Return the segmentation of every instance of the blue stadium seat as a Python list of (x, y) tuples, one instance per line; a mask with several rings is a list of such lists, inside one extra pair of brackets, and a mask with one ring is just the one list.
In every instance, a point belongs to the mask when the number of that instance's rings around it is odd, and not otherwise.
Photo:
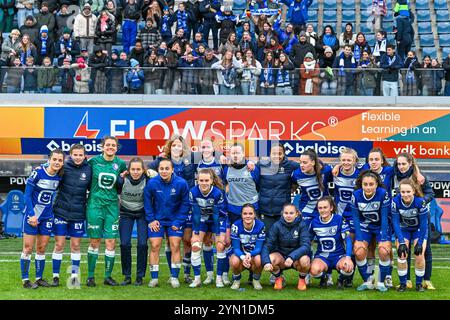
[(436, 21), (439, 22), (448, 22), (450, 19), (448, 12), (448, 10), (436, 10)]
[(431, 24), (428, 22), (419, 22), (418, 25), (418, 33), (421, 34), (427, 34), (432, 33)]
[(342, 21), (349, 22), (350, 22), (354, 23), (356, 20), (355, 11), (344, 10), (343, 12), (342, 10)]
[(436, 58), (437, 56), (437, 51), (435, 47), (424, 47), (426, 48), (422, 48), (422, 57), (428, 55), (432, 58)]
[(361, 21), (366, 21), (371, 19), (371, 11), (369, 10), (364, 9), (363, 11), (362, 7), (360, 13), (361, 17)]
[(434, 47), (434, 41), (433, 34), (423, 34), (425, 35), (421, 35), (420, 39), (419, 37), (420, 46), (423, 47)]
[(324, 10), (323, 13), (323, 21), (326, 22), (336, 22), (337, 19), (336, 15), (336, 11), (326, 10)]
[(417, 21), (430, 21), (430, 14), (429, 10), (417, 10), (416, 13)]
[(319, 7), (318, 0), (313, 0), (313, 1), (310, 7), (309, 6), (309, 10), (318, 10)]
[(393, 22), (389, 21), (383, 21), (382, 25), (382, 29), (386, 31), (387, 32), (392, 32), (393, 30)]
[(448, 9), (447, 5), (446, 0), (435, 0), (434, 3), (435, 10), (448, 10)]
[(428, 0), (416, 0), (416, 10), (429, 10), (429, 5)]
[(308, 10), (308, 22), (317, 22), (318, 20), (318, 11), (316, 10)]
[(0, 209), (3, 213), (3, 220), (6, 233), (14, 234), (18, 236), (22, 236), (23, 213), (25, 206), (25, 201), (23, 192), (19, 190), (13, 190), (8, 193), (7, 199), (0, 205)]
[(324, 0), (324, 10), (336, 10), (337, 8), (337, 1), (333, 0)]
[(360, 31), (366, 34), (371, 33), (373, 32), (372, 25), (372, 24), (361, 23), (360, 26)]
[(371, 34), (365, 34), (366, 42), (369, 43), (370, 46), (372, 47), (374, 43), (375, 36), (372, 32)]
[(361, 9), (366, 8), (368, 6), (372, 6), (372, 1), (374, 0), (361, 0)]
[(442, 50), (442, 59), (444, 60), (450, 53), (450, 47), (443, 47)]
[(355, 10), (355, 0), (342, 0), (342, 9), (345, 10)]
[(449, 47), (450, 45), (450, 34), (442, 34), (438, 36), (439, 41), (439, 45), (442, 47)]
[[(319, 33), (320, 34), (322, 34), (323, 29), (327, 26), (328, 26), (328, 25), (332, 27), (335, 33), (336, 33), (336, 22), (325, 22), (322, 24), (322, 28)], [(339, 37), (338, 33), (336, 36), (339, 38)]]
[(239, 10), (244, 10), (246, 9), (247, 1), (245, 0), (233, 0), (233, 4), (232, 7), (233, 11), (235, 14), (238, 13)]
[(439, 22), (441, 23), (437, 24), (437, 29), (439, 34), (448, 33), (450, 33), (450, 22)]
[(393, 15), (393, 11), (388, 9), (386, 16), (383, 18), (383, 22), (392, 22), (394, 20)]

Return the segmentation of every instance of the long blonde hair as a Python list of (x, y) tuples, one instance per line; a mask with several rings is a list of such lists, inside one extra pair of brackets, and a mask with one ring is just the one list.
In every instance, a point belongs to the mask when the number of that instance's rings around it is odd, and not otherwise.
[(167, 140), (163, 148), (163, 153), (165, 158), (171, 159), (171, 148), (174, 141), (179, 140), (182, 144), (182, 148), (183, 152), (182, 153), (181, 158), (184, 158), (190, 154), (189, 148), (187, 144), (185, 139), (181, 136), (177, 134), (174, 134), (171, 138)]

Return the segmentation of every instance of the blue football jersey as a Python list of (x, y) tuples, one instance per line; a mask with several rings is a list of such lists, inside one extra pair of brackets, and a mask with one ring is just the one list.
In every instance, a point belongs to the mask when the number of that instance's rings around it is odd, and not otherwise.
[(316, 254), (320, 254), (326, 258), (330, 256), (337, 255), (342, 255), (346, 253), (344, 241), (347, 235), (350, 231), (348, 226), (342, 216), (335, 214), (333, 214), (331, 218), (328, 222), (323, 222), (320, 216), (316, 217), (311, 223), (310, 228), (311, 239), (316, 237), (318, 244)]
[(394, 197), (392, 202), (391, 215), (399, 215), (400, 221), (400, 227), (409, 231), (415, 231), (419, 229), (420, 225), (419, 220), (419, 216), (424, 215), (428, 215), (429, 210), (427, 205), (423, 198), (419, 197), (414, 197), (413, 201), (407, 207), (404, 203), (401, 198), (401, 194)]
[[(379, 175), (385, 187), (388, 191), (392, 190), (392, 185), (394, 174), (394, 168), (391, 166), (383, 166), (381, 172), (379, 173), (377, 172)], [(361, 170), (361, 171), (365, 170), (369, 170), (370, 168), (369, 164), (365, 163), (367, 164), (364, 164)]]
[(381, 227), (381, 209), (387, 207), (389, 208), (391, 204), (389, 194), (384, 188), (378, 187), (377, 188), (374, 195), (369, 199), (367, 199), (362, 188), (354, 191), (351, 202), (351, 208), (357, 210), (359, 214), (359, 218), (361, 227), (367, 229), (376, 229)]
[(240, 250), (246, 253), (251, 253), (255, 249), (257, 241), (265, 241), (265, 227), (263, 222), (257, 219), (255, 221), (253, 226), (251, 230), (245, 230), (242, 219), (238, 219), (231, 227), (231, 240), (239, 240), (240, 244)]
[(318, 199), (319, 199), (325, 195), (328, 195), (328, 183), (331, 179), (331, 174), (332, 168), (328, 165), (324, 165), (321, 171), (321, 174), (324, 187), (324, 191), (320, 190), (319, 185), (317, 181), (316, 174), (306, 174), (302, 172), (300, 168), (294, 171), (291, 176), (291, 181), (299, 186), (301, 192), (299, 205), (299, 209), (304, 217), (312, 217), (317, 216), (318, 212), (316, 207)]
[(214, 158), (212, 162), (208, 163), (204, 162), (203, 158), (202, 161), (201, 159), (197, 166), (197, 174), (198, 176), (198, 172), (202, 169), (212, 169), (219, 178), (223, 181), (224, 181), (224, 173), (222, 165), (220, 164), (218, 160)]
[(62, 178), (58, 174), (50, 175), (47, 173), (46, 168), (38, 168), (32, 172), (28, 179), (27, 178), (25, 197), (26, 203), (25, 214), (29, 216), (36, 216), (39, 221), (53, 217), (53, 208), (52, 210), (53, 200), (60, 182)]
[(206, 222), (213, 219), (212, 218), (214, 211), (214, 207), (217, 207), (219, 210), (219, 215), (226, 216), (226, 203), (225, 196), (222, 190), (214, 186), (207, 195), (203, 195), (198, 185), (190, 189), (190, 203), (192, 207), (196, 204), (199, 206), (201, 215), (200, 222)]
[(356, 180), (360, 172), (356, 167), (354, 172), (349, 175), (344, 174), (341, 169), (337, 176), (333, 178), (334, 182), (334, 199), (337, 206), (337, 212), (339, 215), (343, 215), (344, 211), (349, 211), (350, 209), (348, 207), (352, 197), (354, 190)]

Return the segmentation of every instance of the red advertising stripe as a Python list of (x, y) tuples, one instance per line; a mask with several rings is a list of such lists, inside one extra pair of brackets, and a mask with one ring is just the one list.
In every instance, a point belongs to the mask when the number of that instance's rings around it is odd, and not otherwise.
[(374, 143), (374, 147), (378, 147), (382, 149), (385, 154), (388, 158), (395, 158), (399, 154), (405, 152), (409, 153), (416, 158), (441, 159), (450, 159), (450, 142), (412, 142), (376, 141)]

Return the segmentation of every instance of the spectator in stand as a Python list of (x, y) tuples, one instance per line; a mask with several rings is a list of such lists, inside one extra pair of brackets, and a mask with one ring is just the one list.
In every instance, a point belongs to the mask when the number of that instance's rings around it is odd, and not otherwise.
[(142, 2), (141, 13), (142, 17), (145, 22), (148, 18), (150, 18), (158, 24), (162, 16), (162, 8), (156, 0), (145, 0)]
[(422, 94), (424, 96), (434, 96), (439, 95), (442, 88), (442, 80), (444, 77), (444, 72), (441, 68), (440, 64), (438, 63), (436, 59), (432, 59), (428, 55), (424, 57), (423, 63), (421, 67), (424, 70), (421, 70)]
[[(86, 48), (90, 55), (93, 53), (94, 45), (94, 40), (97, 21), (97, 17), (93, 14), (92, 14), (90, 5), (87, 2), (83, 7), (82, 11), (75, 17), (73, 28), (73, 35), (75, 39), (79, 40), (80, 44), (80, 48)], [(77, 83), (76, 82), (74, 92), (78, 89)]]
[(198, 89), (199, 79), (198, 81), (199, 73), (199, 69), (197, 69), (201, 67), (201, 61), (194, 57), (193, 53), (191, 52), (180, 58), (178, 62), (178, 67), (181, 68), (181, 93), (184, 94), (194, 95), (198, 93)]
[(168, 6), (164, 6), (163, 11), (163, 15), (161, 19), (160, 20), (159, 27), (161, 36), (163, 41), (167, 43), (172, 40), (172, 33), (171, 29), (175, 21), (175, 17), (174, 15), (170, 13), (170, 10)]
[(44, 58), (45, 57), (49, 57), (53, 62), (54, 54), (54, 42), (49, 36), (47, 26), (43, 25), (40, 29), (40, 36), (38, 41), (37, 42), (37, 56), (36, 63), (37, 65), (41, 65)]
[(264, 61), (267, 43), (266, 42), (266, 38), (264, 34), (263, 33), (258, 36), (258, 38), (256, 48), (256, 59), (261, 63)]
[(382, 28), (382, 21), (387, 12), (386, 1), (384, 0), (373, 0), (372, 3), (372, 14), (373, 18), (372, 22), (373, 26), (373, 32), (375, 33), (379, 32)]
[(96, 44), (99, 45), (102, 50), (106, 50), (110, 55), (114, 39), (114, 34), (116, 33), (116, 29), (114, 19), (110, 15), (106, 9), (103, 9), (100, 14), (97, 20), (96, 33), (95, 31), (96, 39)]
[(237, 51), (240, 51), (239, 45), (237, 39), (236, 33), (235, 32), (231, 32), (228, 37), (227, 41), (219, 46), (219, 53), (223, 55), (226, 51), (231, 51), (233, 52), (233, 56)]
[(85, 64), (89, 64), (90, 62), (90, 55), (87, 48), (81, 48), (80, 51), (80, 58), (81, 56), (84, 60)]
[(304, 31), (299, 33), (299, 42), (294, 45), (290, 54), (290, 60), (295, 64), (293, 65), (297, 68), (301, 68), (300, 67), (303, 62), (305, 55), (310, 52), (314, 55), (312, 56), (316, 56), (316, 52), (314, 46), (310, 43), (307, 40), (306, 32)]
[(237, 27), (237, 33), (238, 41), (241, 41), (243, 36), (244, 31), (245, 32), (247, 32), (251, 35), (251, 39), (254, 44), (256, 44), (256, 34), (254, 31), (252, 26), (249, 21), (241, 21)]
[(10, 33), (13, 27), (13, 22), (15, 14), (15, 0), (1, 0), (0, 3), (0, 33)]
[(355, 43), (356, 39), (356, 35), (353, 31), (353, 26), (351, 22), (348, 22), (345, 26), (345, 31), (340, 35), (339, 40), (340, 49), (343, 51), (345, 45), (349, 45), (353, 46)]
[(356, 40), (353, 47), (353, 55), (357, 63), (359, 63), (363, 52), (366, 51), (371, 57), (371, 50), (370, 46), (366, 40), (364, 33), (360, 32), (356, 35)]
[[(42, 2), (41, 8), (39, 13), (36, 15), (37, 25), (40, 29), (43, 25), (47, 26), (48, 31), (48, 35), (52, 40), (55, 39), (56, 33), (56, 21), (52, 10), (51, 12), (49, 6), (48, 2)], [(56, 1), (55, 0), (56, 8), (58, 6)]]
[(319, 77), (320, 73), (320, 69), (319, 64), (314, 58), (313, 54), (309, 52), (305, 57), (303, 63), (300, 68), (300, 75), (301, 79), (299, 91), (301, 95), (318, 95), (319, 93), (320, 78)]
[(184, 34), (184, 30), (182, 29), (178, 29), (175, 36), (169, 41), (167, 45), (170, 47), (172, 47), (174, 43), (178, 43), (183, 52), (185, 46), (188, 41), (185, 37)]
[[(192, 33), (192, 35), (195, 35), (200, 29), (201, 24), (202, 26), (202, 16), (200, 10), (200, 1), (196, 0), (189, 0), (185, 2), (186, 11), (188, 11), (190, 15), (192, 20), (191, 23), (191, 27), (190, 29)], [(188, 37), (189, 40), (191, 38), (191, 34), (189, 32)]]
[(144, 83), (145, 77), (144, 72), (140, 67), (139, 62), (135, 59), (130, 59), (130, 63), (131, 67), (127, 73), (126, 78), (128, 85), (130, 94), (143, 94), (144, 92)]
[(446, 96), (450, 96), (450, 52), (445, 58), (443, 62), (443, 66), (442, 66), (445, 71), (445, 84), (444, 95)]
[(89, 93), (89, 89), (90, 71), (87, 64), (84, 59), (85, 58), (79, 57), (76, 61), (76, 63), (72, 64), (71, 67), (75, 72), (73, 93)]
[(222, 56), (222, 60), (215, 63), (210, 68), (217, 70), (219, 89), (219, 94), (224, 95), (232, 95), (236, 94), (236, 86), (238, 85), (237, 76), (237, 69), (240, 68), (240, 64), (239, 64), (234, 56), (232, 51), (228, 51)]
[(22, 66), (21, 59), (18, 57), (13, 57), (11, 60), (11, 65), (7, 70), (6, 79), (5, 83), (7, 87), (7, 93), (20, 93), (22, 88), (23, 76), (24, 70)]
[(111, 56), (111, 68), (109, 74), (109, 80), (107, 89), (108, 93), (116, 94), (120, 94), (128, 91), (125, 87), (125, 76), (127, 72), (127, 68), (130, 66), (128, 60), (127, 56), (125, 52), (121, 52), (119, 56), (119, 51), (113, 48)]
[(218, 83), (216, 70), (212, 70), (212, 65), (219, 61), (215, 56), (213, 50), (207, 47), (205, 54), (203, 62), (203, 68), (200, 72), (200, 80), (199, 78), (200, 86), (200, 93), (208, 95), (214, 95), (214, 85), (217, 85)]
[(260, 95), (275, 95), (275, 59), (272, 51), (267, 51), (265, 57), (264, 61), (262, 65), (262, 71), (260, 75)]
[(297, 36), (301, 32), (299, 31), (305, 30), (305, 27), (308, 21), (308, 9), (314, 0), (282, 0), (280, 1), (289, 8), (288, 17), (290, 17), (290, 21), (294, 26), (294, 31)]
[(20, 28), (20, 33), (23, 34), (28, 34), (30, 38), (30, 41), (36, 45), (39, 38), (40, 29), (37, 24), (37, 20), (31, 15), (28, 15), (24, 23)]
[(157, 26), (157, 23), (151, 17), (147, 17), (146, 24), (144, 28), (140, 30), (139, 31), (137, 38), (140, 39), (145, 52), (148, 52), (153, 49), (156, 49), (161, 41), (161, 36)]
[(315, 48), (319, 41), (319, 37), (317, 33), (318, 32), (315, 32), (313, 24), (310, 23), (306, 25), (306, 34), (308, 42)]
[(111, 17), (114, 21), (116, 30), (116, 33), (113, 34), (113, 43), (117, 43), (117, 33), (120, 29), (122, 25), (122, 9), (121, 7), (117, 7), (116, 4), (115, 0), (108, 0), (106, 3), (106, 8)]
[(199, 57), (197, 58), (203, 59), (205, 55), (207, 47), (206, 45), (202, 44), (201, 43), (195, 51), (194, 49), (194, 56)]
[(242, 95), (255, 95), (258, 84), (258, 80), (261, 73), (262, 67), (260, 62), (255, 58), (253, 53), (251, 49), (244, 50), (245, 55), (240, 67), (237, 71), (240, 76), (240, 87)]
[(33, 57), (29, 57), (26, 62), (26, 66), (24, 70), (23, 77), (23, 92), (26, 93), (36, 93), (37, 91), (37, 74), (36, 67), (34, 64), (34, 59)]
[(383, 96), (398, 96), (398, 86), (399, 70), (403, 67), (403, 63), (400, 58), (395, 51), (395, 46), (389, 43), (386, 47), (387, 53), (381, 57), (380, 64), (380, 68), (382, 68), (382, 84)]
[(281, 52), (278, 58), (275, 63), (276, 70), (275, 71), (275, 91), (276, 95), (291, 95), (293, 94), (291, 77), (292, 79), (291, 73), (294, 69), (294, 65), (289, 59), (288, 55), (284, 52)]
[(177, 30), (182, 29), (184, 30), (184, 36), (188, 41), (190, 38), (191, 31), (195, 21), (195, 18), (190, 10), (186, 10), (186, 6), (184, 2), (180, 2), (178, 5), (178, 9), (174, 14), (176, 18), (176, 23), (177, 21), (176, 28)]
[(397, 45), (397, 55), (401, 58), (403, 62), (406, 58), (407, 53), (411, 50), (411, 48), (414, 38), (414, 30), (412, 26), (412, 21), (409, 17), (400, 14), (394, 13), (396, 24), (396, 29), (395, 38)]
[(291, 42), (295, 41), (298, 41), (296, 36), (294, 33), (293, 29), (293, 25), (289, 22), (284, 30), (281, 27), (281, 19), (277, 19), (273, 26), (274, 31), (278, 34), (278, 38), (279, 42), (282, 46), (284, 51), (288, 54), (289, 54), (292, 48), (293, 43)]
[(334, 73), (332, 68), (336, 57), (333, 51), (330, 47), (327, 47), (324, 52), (324, 56), (319, 59), (319, 65), (321, 69), (320, 76), (322, 80), (321, 85), (321, 95), (336, 95), (337, 87), (337, 81), (335, 78)]
[(27, 57), (33, 57), (36, 61), (38, 57), (37, 51), (35, 46), (30, 40), (29, 36), (25, 33), (22, 37), (17, 55), (20, 59), (21, 63), (21, 65), (25, 65)]
[(72, 18), (72, 12), (68, 12), (68, 5), (66, 4), (61, 4), (61, 7), (60, 12), (55, 15), (57, 32), (56, 30), (56, 39), (59, 39), (63, 34), (64, 28), (68, 28), (71, 32), (73, 27), (71, 16)]
[(144, 94), (155, 94), (157, 90), (155, 89), (159, 87), (158, 83), (161, 76), (161, 70), (159, 68), (157, 53), (157, 49), (151, 49), (150, 53), (147, 58), (143, 66), (144, 68), (145, 79), (144, 82)]
[(256, 51), (256, 42), (252, 40), (251, 34), (247, 31), (244, 31), (242, 37), (242, 38), (239, 44), (239, 47), (242, 52), (245, 52), (250, 49), (254, 54)]
[(47, 3), (48, 8), (48, 12), (53, 15), (57, 13), (59, 9), (59, 0), (47, 0), (43, 1), (41, 0), (37, 0), (37, 4), (38, 8), (41, 8), (44, 3)]
[(274, 59), (276, 60), (278, 59), (281, 52), (283, 52), (283, 48), (281, 44), (279, 43), (278, 38), (279, 37), (273, 36), (270, 40), (270, 44), (268, 45), (267, 50), (273, 53)]
[(140, 9), (140, 5), (134, 0), (128, 0), (124, 4), (123, 21), (122, 32), (122, 36), (123, 48), (126, 53), (129, 54), (130, 48), (134, 46), (136, 42), (137, 32), (137, 25), (140, 20), (141, 16)]
[(237, 25), (239, 21), (239, 17), (234, 15), (229, 5), (223, 7), (222, 11), (222, 6), (220, 11), (216, 13), (216, 20), (218, 24), (219, 30), (220, 28), (219, 37), (220, 43), (222, 44), (226, 42), (230, 33), (232, 32), (236, 32), (236, 25)]
[[(13, 29), (10, 33), (8, 37), (3, 40), (2, 44), (0, 60), (0, 67), (8, 66), (13, 61), (14, 57), (18, 56), (21, 44), (20, 36), (21, 34), (19, 30), (15, 29)], [(3, 82), (3, 77), (0, 78), (1, 82)]]
[(135, 46), (131, 51), (129, 57), (130, 59), (134, 59), (138, 61), (140, 66), (144, 64), (146, 53), (143, 47), (142, 42), (139, 38), (138, 40), (136, 40)]
[(94, 14), (99, 17), (101, 13), (104, 8), (104, 0), (89, 0), (87, 1), (91, 2), (91, 7), (93, 14)]
[(37, 69), (37, 84), (39, 93), (52, 93), (52, 88), (57, 82), (58, 69), (53, 66), (52, 61), (49, 57), (44, 57), (42, 61), (42, 66)]
[(271, 38), (276, 35), (273, 31), (271, 24), (268, 22), (264, 22), (262, 28), (258, 30), (260, 30), (259, 34), (263, 33), (266, 37), (266, 42), (269, 46)]
[(319, 58), (323, 56), (324, 52), (324, 51), (327, 46), (332, 48), (333, 52), (338, 52), (339, 48), (339, 42), (331, 25), (326, 25), (323, 30), (323, 32), (319, 39), (317, 46), (316, 44), (316, 49), (317, 53), (319, 56)]
[(417, 69), (421, 68), (421, 66), (416, 55), (414, 51), (409, 51), (405, 60), (404, 64), (404, 68), (406, 68), (406, 71), (404, 70), (401, 71), (403, 84), (402, 96), (418, 96), (418, 88), (420, 85), (420, 78), (421, 72)]
[(178, 69), (178, 62), (179, 58), (183, 55), (183, 50), (182, 50), (180, 42), (176, 41), (170, 48), (166, 56), (166, 65), (168, 69), (166, 75), (165, 73), (163, 88), (167, 94), (179, 94), (180, 90), (180, 78), (181, 80), (180, 72)]
[(39, 12), (39, 10), (38, 9), (34, 7), (34, 0), (16, 0), (17, 16), (17, 22), (19, 29), (24, 25), (26, 17), (30, 15), (32, 16), (36, 16)]
[(213, 50), (217, 52), (218, 50), (218, 43), (219, 39), (218, 36), (219, 30), (216, 19), (216, 15), (220, 10), (221, 4), (220, 0), (204, 0), (200, 2), (199, 7), (200, 12), (203, 19), (203, 30), (202, 28), (203, 37), (206, 41), (209, 37), (210, 29), (212, 33), (213, 45)]
[(382, 56), (386, 53), (387, 41), (387, 33), (384, 31), (378, 31), (376, 34), (376, 39), (373, 51), (372, 52), (373, 57), (375, 58), (378, 66)]
[(353, 55), (351, 45), (344, 45), (344, 51), (337, 56), (333, 65), (333, 69), (337, 70), (337, 75), (338, 85), (337, 90), (338, 95), (343, 95), (350, 96), (355, 94), (356, 78), (356, 73), (357, 63)]
[(71, 65), (71, 60), (68, 57), (64, 58), (63, 63), (60, 69), (59, 70), (59, 78), (60, 80), (62, 93), (73, 93), (73, 87), (74, 83), (75, 71), (70, 67)]
[(367, 51), (363, 51), (361, 58), (358, 64), (358, 69), (361, 73), (359, 76), (359, 83), (360, 95), (369, 96), (373, 96), (376, 85), (376, 78), (378, 71), (374, 60)]
[(187, 54), (192, 53), (194, 57), (196, 57), (196, 53), (191, 44), (191, 42), (190, 44), (189, 42), (185, 44), (183, 56), (186, 58), (187, 56)]
[(199, 45), (203, 45), (206, 49), (208, 47), (207, 40), (205, 40), (203, 39), (203, 35), (201, 32), (197, 32), (194, 36), (194, 39), (192, 43), (192, 46), (195, 51), (199, 51), (197, 50), (199, 46)]
[(91, 78), (93, 83), (92, 85), (94, 89), (94, 93), (99, 94), (105, 94), (107, 91), (106, 85), (107, 86), (108, 79), (107, 75), (109, 64), (108, 52), (100, 47), (97, 44), (94, 48), (94, 54), (90, 56)]

